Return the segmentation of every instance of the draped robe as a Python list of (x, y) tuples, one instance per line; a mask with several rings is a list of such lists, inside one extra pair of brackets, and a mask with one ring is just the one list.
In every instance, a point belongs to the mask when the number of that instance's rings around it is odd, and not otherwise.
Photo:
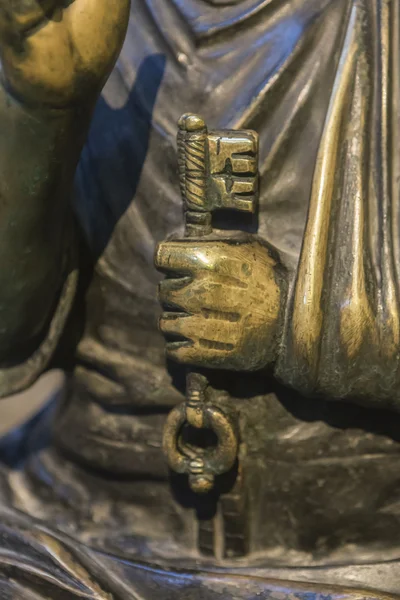
[[(55, 444), (79, 463), (118, 476), (134, 478), (123, 507), (114, 508), (122, 522), (110, 517), (102, 532), (83, 515), (102, 511), (95, 491), (84, 491), (83, 476), (45, 450), (17, 482), (31, 490), (31, 478), (51, 487), (53, 497), (63, 496), (58, 482), (66, 478), (74, 492), (72, 513), (79, 524), (72, 533), (103, 549), (113, 547), (122, 555), (132, 543), (136, 553), (148, 525), (185, 548), (195, 546), (194, 518), (169, 491), (168, 474), (161, 451), (162, 427), (168, 410), (183, 398), (179, 370), (165, 364), (163, 339), (157, 330), (158, 304), (155, 291), (159, 278), (152, 263), (155, 244), (174, 232), (182, 232), (182, 209), (176, 167), (176, 121), (184, 111), (201, 113), (211, 128), (252, 128), (260, 134), (261, 192), (258, 235), (276, 248), (290, 276), (285, 328), (275, 374), (283, 383), (309, 395), (324, 396), (313, 401), (287, 391), (265, 376), (224, 374), (222, 388), (240, 412), (247, 453), (243, 461), (251, 491), (250, 551), (279, 563), (308, 564), (398, 557), (399, 418), (394, 414), (342, 403), (330, 403), (330, 399), (349, 399), (384, 410), (398, 406), (399, 149), (396, 135), (399, 103), (399, 3), (382, 0), (246, 0), (231, 2), (212, 0), (134, 0), (125, 47), (100, 100), (78, 170), (74, 207), (84, 240), (81, 256), (82, 296), (85, 317), (66, 400), (55, 422)], [(18, 507), (71, 533), (56, 500), (41, 507), (26, 494), (18, 500)], [(77, 325), (72, 318), (60, 347), (72, 347), (68, 335)], [(13, 503), (18, 495), (13, 477), (9, 482)], [(237, 229), (248, 226), (238, 218)]]

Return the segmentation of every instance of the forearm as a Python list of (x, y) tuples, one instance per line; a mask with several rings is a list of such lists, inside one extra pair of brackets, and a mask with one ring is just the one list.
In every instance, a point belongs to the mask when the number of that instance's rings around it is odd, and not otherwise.
[(0, 111), (3, 128), (0, 139), (0, 365), (12, 363), (23, 359), (24, 352), (29, 353), (45, 328), (55, 307), (62, 284), (67, 274), (66, 256), (71, 237), (70, 227), (72, 222), (69, 198), (75, 169), (88, 126), (90, 109), (55, 110), (26, 108), (5, 94), (0, 94)]

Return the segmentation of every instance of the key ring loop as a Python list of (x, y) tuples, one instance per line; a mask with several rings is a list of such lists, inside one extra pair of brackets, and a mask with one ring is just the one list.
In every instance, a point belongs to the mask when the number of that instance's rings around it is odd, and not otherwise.
[(238, 450), (238, 438), (235, 427), (230, 417), (225, 414), (221, 409), (210, 404), (203, 404), (200, 409), (202, 413), (202, 429), (207, 428), (214, 432), (217, 437), (217, 444), (214, 448), (196, 450), (191, 446), (184, 444), (180, 438), (182, 429), (189, 421), (187, 413), (188, 408), (186, 403), (182, 403), (170, 412), (165, 426), (163, 440), (163, 449), (168, 459), (169, 467), (176, 472), (189, 475), (189, 483), (192, 490), (198, 493), (206, 493), (213, 487), (215, 476), (229, 471), (235, 463)]

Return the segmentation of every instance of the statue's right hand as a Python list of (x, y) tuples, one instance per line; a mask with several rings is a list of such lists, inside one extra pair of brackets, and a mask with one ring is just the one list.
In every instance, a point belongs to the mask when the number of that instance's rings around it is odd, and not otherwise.
[(204, 238), (196, 239), (185, 238), (166, 241), (158, 245), (155, 258), (156, 267), (170, 276), (160, 283), (159, 298), (165, 309), (160, 320), (160, 329), (167, 337), (167, 358), (183, 363), (205, 368), (215, 368), (245, 371), (262, 369), (274, 362), (281, 332), (281, 305), (285, 301), (281, 276), (278, 272), (277, 260), (263, 244), (253, 238), (237, 239), (232, 237), (228, 240)]
[(123, 43), (129, 16), (129, 0), (0, 0), (0, 53), (3, 82), (11, 93), (27, 104), (58, 108), (68, 107), (83, 102), (94, 100), (101, 89), (114, 64)]

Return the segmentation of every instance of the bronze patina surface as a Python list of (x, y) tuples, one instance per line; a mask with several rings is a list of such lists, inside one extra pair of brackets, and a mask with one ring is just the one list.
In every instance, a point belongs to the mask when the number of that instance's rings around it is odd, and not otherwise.
[(0, 597), (35, 600), (40, 598), (240, 600), (380, 599), (400, 597), (399, 236), (400, 147), (397, 134), (400, 110), (400, 7), (394, 0), (131, 0), (131, 6), (123, 0), (0, 0), (0, 397), (25, 389), (50, 367), (62, 367), (68, 374), (67, 388), (42, 414), (0, 443)]

